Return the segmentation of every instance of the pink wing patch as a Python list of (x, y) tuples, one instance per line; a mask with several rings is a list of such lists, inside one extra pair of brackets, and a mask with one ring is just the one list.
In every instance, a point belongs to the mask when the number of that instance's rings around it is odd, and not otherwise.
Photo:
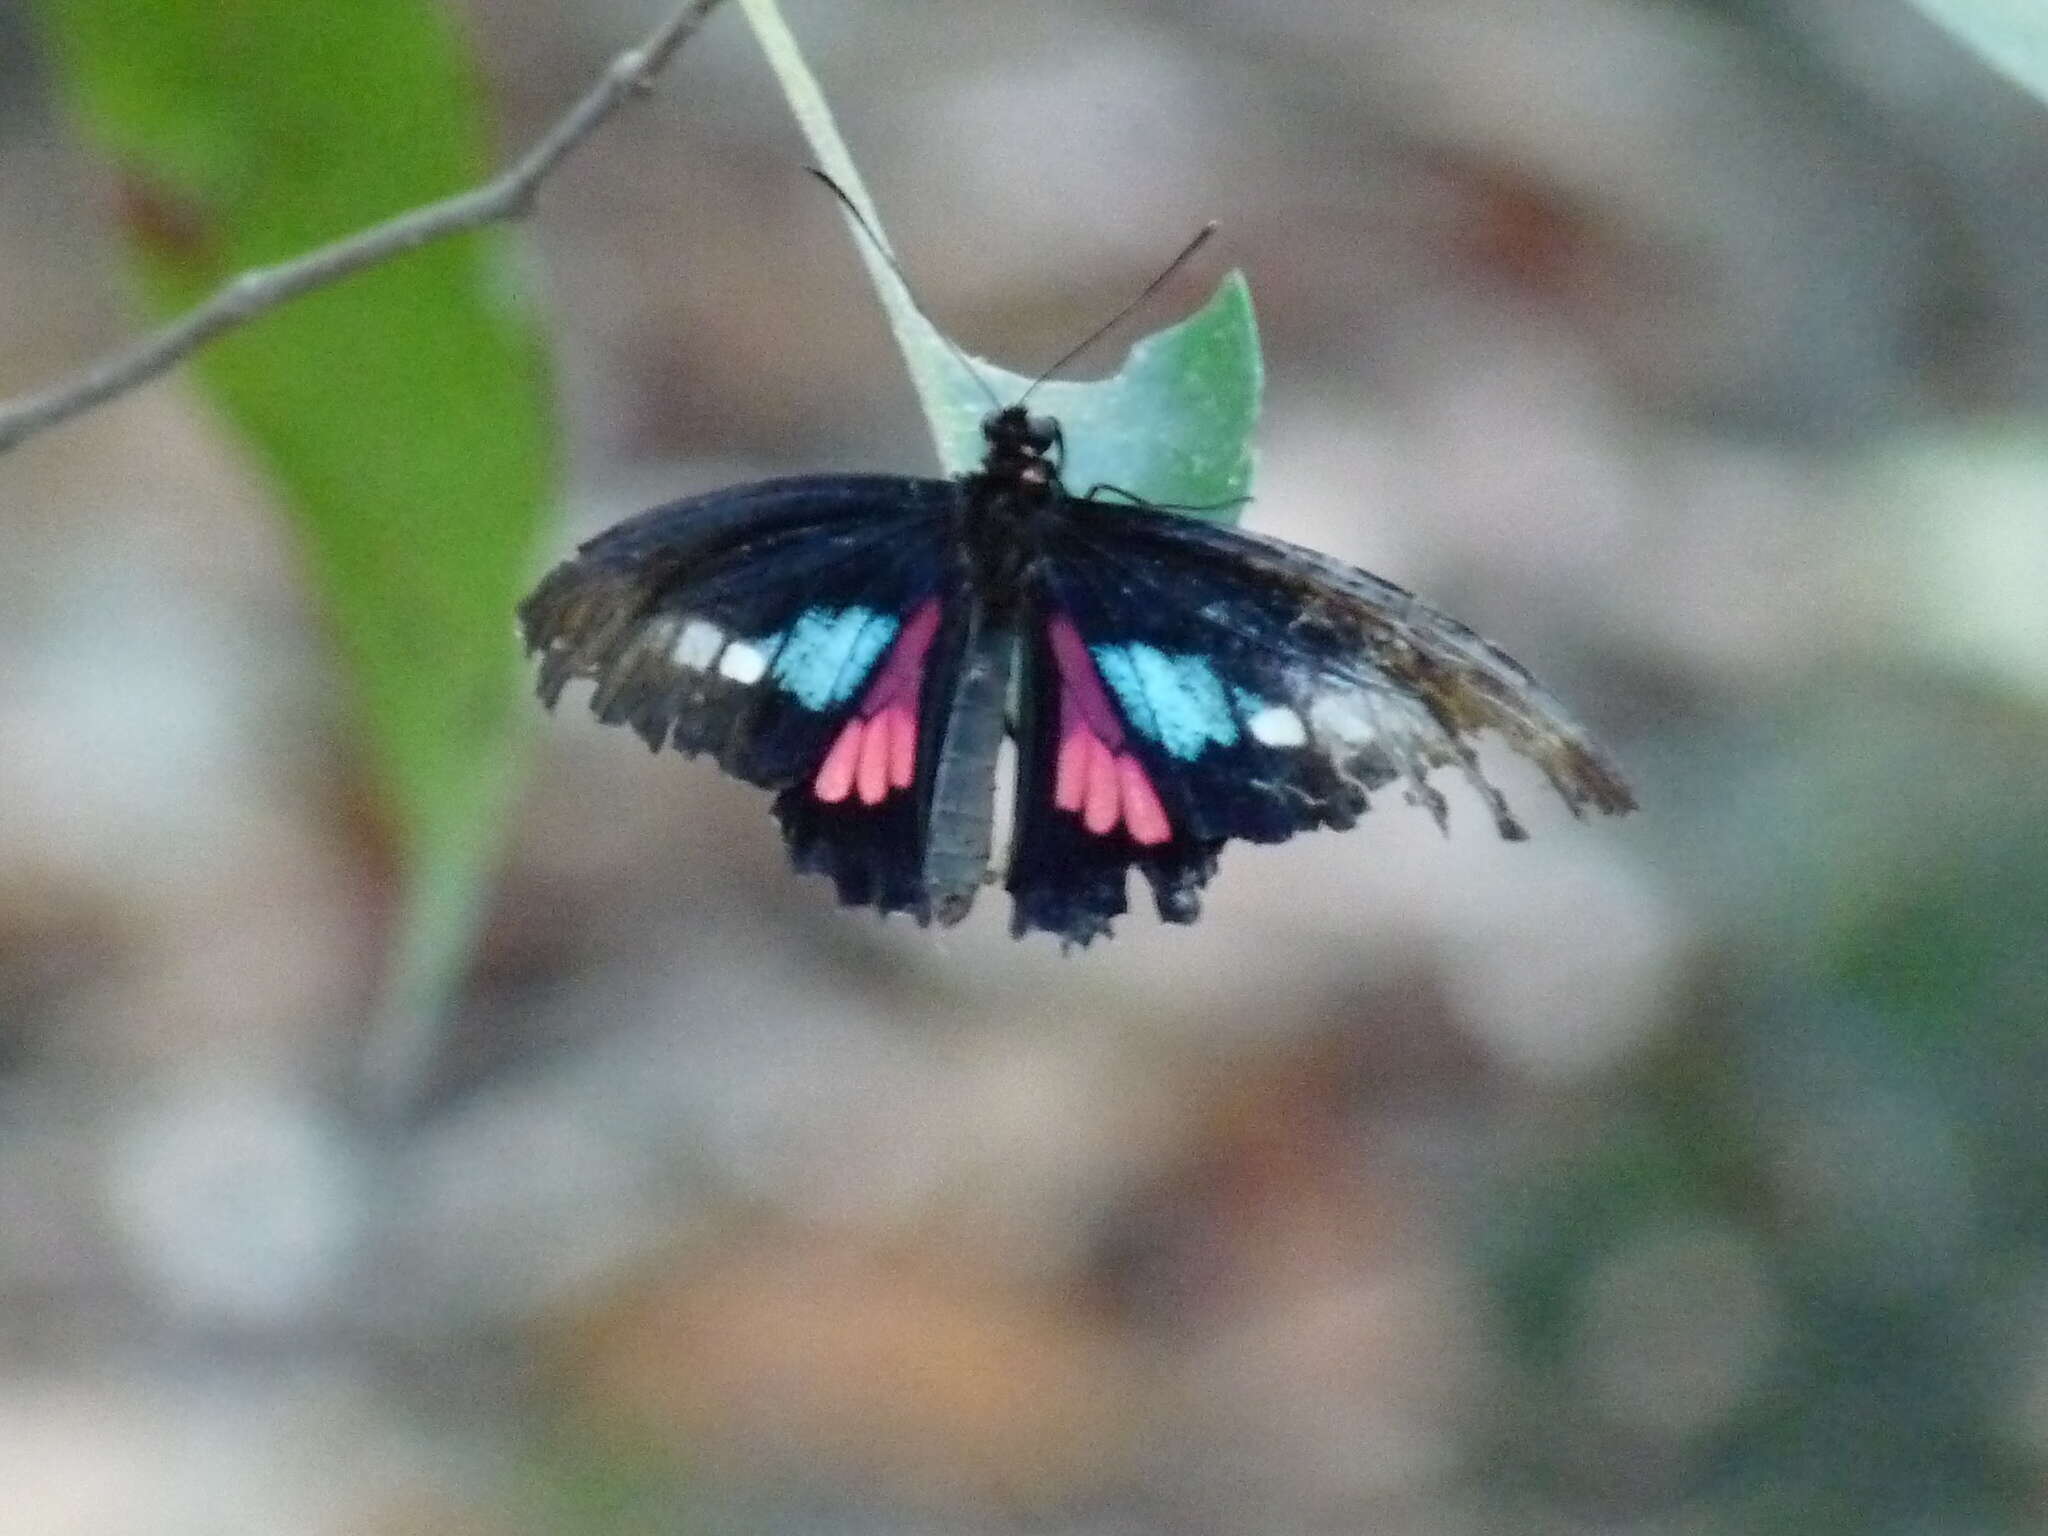
[(1121, 824), (1138, 845), (1155, 846), (1172, 840), (1172, 827), (1150, 777), (1135, 756), (1124, 751), (1125, 733), (1086, 647), (1072, 622), (1058, 613), (1048, 621), (1048, 637), (1060, 680), (1060, 743), (1055, 772), (1054, 803), (1059, 810), (1078, 813), (1087, 832), (1108, 836)]
[(917, 752), (917, 719), (926, 657), (939, 625), (940, 607), (935, 598), (920, 605), (906, 621), (856, 711), (836, 736), (813, 780), (813, 793), (822, 803), (839, 804), (855, 794), (863, 805), (878, 805), (893, 791), (908, 788), (914, 783)]

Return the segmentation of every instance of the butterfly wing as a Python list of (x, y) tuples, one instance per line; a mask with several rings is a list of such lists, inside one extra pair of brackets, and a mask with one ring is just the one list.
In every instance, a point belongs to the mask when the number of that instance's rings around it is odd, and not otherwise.
[(601, 721), (629, 725), (652, 747), (711, 754), (728, 773), (778, 792), (774, 808), (797, 868), (832, 876), (843, 902), (931, 917), (924, 826), (939, 765), (940, 732), (925, 727), (954, 695), (971, 640), (972, 600), (947, 550), (959, 490), (952, 482), (884, 476), (815, 476), (746, 485), (658, 508), (597, 535), (545, 578), (518, 611), (526, 647), (540, 656), (538, 692), (551, 708), (571, 679), (592, 680), (591, 708)]
[(1017, 933), (1041, 928), (1085, 944), (1126, 908), (1126, 874), (1133, 865), (1149, 878), (1162, 919), (1189, 923), (1226, 841), (1278, 842), (1309, 828), (1352, 826), (1375, 791), (1398, 782), (1442, 824), (1448, 809), (1429, 772), (1452, 766), (1480, 793), (1504, 838), (1526, 835), (1477, 762), (1472, 738), (1489, 728), (1540, 766), (1574, 813), (1632, 809), (1628, 787), (1587, 736), (1517, 663), (1470, 630), (1390, 584), (1301, 547), (1145, 507), (1106, 507), (1076, 499), (1049, 538), (1031, 594), (1021, 695), (1018, 799), (1007, 875)]

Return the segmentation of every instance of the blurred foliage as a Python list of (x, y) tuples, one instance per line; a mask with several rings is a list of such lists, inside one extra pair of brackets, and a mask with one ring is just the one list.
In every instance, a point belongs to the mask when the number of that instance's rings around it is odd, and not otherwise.
[[(978, 468), (985, 452), (980, 422), (995, 405), (1020, 401), (1029, 390), (1033, 409), (1059, 419), (1065, 436), (1064, 480), (1077, 494), (1105, 484), (1165, 505), (1202, 511), (1214, 521), (1234, 524), (1250, 491), (1254, 464), (1251, 436), (1258, 418), (1264, 371), (1248, 286), (1240, 272), (1232, 271), (1198, 313), (1137, 343), (1112, 378), (1036, 382), (964, 351), (919, 310), (901, 275), (868, 237), (855, 231), (856, 244), (877, 290), (926, 415), (942, 467), (953, 475)], [(846, 193), (878, 240), (887, 236), (818, 85), (773, 0), (743, 0), (742, 7), (821, 166)]]
[[(2036, 1306), (2048, 1228), (2048, 1047), (2039, 1016), (2048, 978), (2040, 921), (2048, 878), (2048, 795), (2025, 765), (2048, 759), (2048, 724), (2038, 710), (1943, 675), (1902, 670), (1889, 676), (1843, 675), (1779, 715), (1775, 753), (1698, 763), (1702, 887), (1747, 890), (1720, 972), (1700, 978), (1699, 1016), (1618, 1085), (1630, 1111), (1566, 1133), (1498, 1190), (1481, 1245), (1523, 1381), (1495, 1430), (1519, 1474), (1565, 1504), (1693, 1507), (1723, 1530), (1873, 1533), (2027, 1529), (2039, 1517), (2038, 1450), (2013, 1437), (2045, 1345)], [(1619, 1379), (1588, 1359), (1626, 1360)]]
[[(554, 435), (543, 354), (533, 316), (513, 281), (503, 236), (474, 235), (432, 245), (291, 304), (207, 349), (195, 364), (199, 381), (270, 472), (338, 642), (405, 863), (411, 896), (398, 947), (396, 994), (402, 1009), (431, 1008), (467, 951), (473, 905), (492, 858), (510, 781), (516, 681), (510, 618), (554, 494)], [(481, 179), (490, 162), (472, 61), (442, 6), (427, 0), (364, 0), (312, 8), (296, 0), (43, 0), (55, 58), (79, 114), (116, 163), (127, 240), (152, 308), (165, 315), (187, 308), (237, 271), (290, 257)]]
[(520, 1462), (519, 1495), (520, 1513), (512, 1528), (555, 1536), (647, 1536), (702, 1528), (684, 1471), (669, 1454), (597, 1432), (593, 1426), (566, 1419), (553, 1424), (527, 1446)]

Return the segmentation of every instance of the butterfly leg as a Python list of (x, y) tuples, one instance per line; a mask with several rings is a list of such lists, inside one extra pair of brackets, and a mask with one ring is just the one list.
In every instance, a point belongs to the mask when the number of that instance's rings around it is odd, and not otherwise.
[(1233, 510), (1248, 504), (1253, 498), (1244, 496), (1209, 504), (1183, 504), (1152, 501), (1111, 483), (1099, 482), (1089, 488), (1084, 500), (1095, 500), (1101, 493), (1108, 492), (1132, 505), (1158, 510), (1192, 514), (1205, 514)]

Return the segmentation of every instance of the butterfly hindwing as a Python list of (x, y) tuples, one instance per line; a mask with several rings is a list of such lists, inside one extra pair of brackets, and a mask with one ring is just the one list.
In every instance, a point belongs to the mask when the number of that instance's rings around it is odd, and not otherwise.
[(1446, 800), (1426, 776), (1436, 767), (1455, 766), (1483, 797), (1504, 837), (1523, 832), (1475, 759), (1472, 736), (1489, 727), (1543, 767), (1569, 804), (1617, 811), (1633, 801), (1583, 734), (1508, 656), (1396, 587), (1296, 547), (1153, 509), (1073, 501), (1042, 562), (1021, 723), (1019, 803), (1008, 877), (1019, 933), (1040, 927), (1085, 944), (1125, 908), (1125, 871), (1134, 866), (1148, 877), (1162, 918), (1190, 922), (1226, 841), (1277, 842), (1305, 829), (1352, 826), (1375, 791), (1397, 782), (1442, 821)]
[(835, 723), (830, 743), (808, 777), (783, 789), (774, 806), (797, 869), (832, 876), (842, 903), (910, 913), (921, 923), (957, 923), (969, 909), (987, 871), (995, 768), (1009, 664), (1007, 636), (985, 631), (980, 598), (963, 583), (941, 599), (924, 601), (860, 692), (857, 704)]
[(1161, 912), (1191, 922), (1195, 908), (1184, 899), (1212, 874), (1222, 839), (1195, 834), (1187, 814), (1190, 785), (1159, 770), (1156, 754), (1139, 741), (1095, 666), (1071, 608), (1062, 599), (1060, 581), (1046, 581), (1027, 610), (1017, 716), (1018, 764), (1013, 830), (1004, 881), (1013, 901), (1012, 932), (1049, 931), (1081, 945), (1109, 931), (1110, 920), (1125, 911), (1128, 871), (1136, 866), (1150, 878)]
[(542, 654), (538, 690), (551, 706), (571, 678), (593, 681), (592, 708), (602, 721), (631, 725), (651, 747), (712, 754), (728, 772), (779, 793), (774, 807), (797, 868), (832, 876), (842, 901), (927, 915), (923, 884), (924, 818), (939, 743), (924, 724), (957, 675), (964, 640), (949, 613), (962, 611), (966, 599), (946, 542), (958, 491), (952, 482), (873, 476), (831, 476), (772, 481), (673, 504), (628, 521), (591, 540), (546, 578), (520, 610), (527, 647)]

